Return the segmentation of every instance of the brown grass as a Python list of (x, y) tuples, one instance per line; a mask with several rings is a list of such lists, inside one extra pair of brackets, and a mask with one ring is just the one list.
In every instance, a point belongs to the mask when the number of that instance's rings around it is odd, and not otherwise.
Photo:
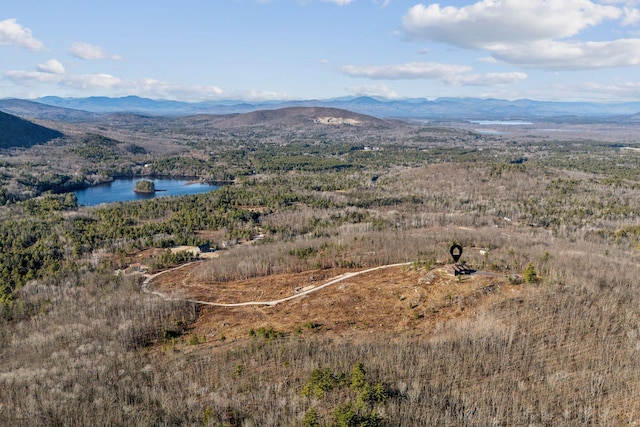
[[(215, 342), (224, 335), (225, 341), (247, 339), (249, 330), (267, 326), (288, 334), (302, 331), (340, 336), (363, 332), (371, 333), (380, 331), (415, 334), (430, 334), (434, 324), (449, 319), (464, 317), (493, 300), (515, 297), (526, 291), (527, 286), (509, 284), (505, 277), (490, 277), (479, 275), (456, 278), (452, 275), (452, 265), (430, 270), (406, 266), (386, 269), (351, 277), (308, 295), (273, 306), (223, 307), (205, 307), (192, 333), (198, 336), (205, 336)], [(277, 275), (224, 283), (205, 284), (193, 279), (193, 273), (182, 269), (172, 274), (165, 274), (155, 279), (152, 284), (153, 289), (165, 293), (171, 298), (180, 297), (217, 303), (239, 303), (251, 301), (271, 301), (295, 295), (296, 291), (312, 289), (348, 271), (344, 269), (320, 270)], [(303, 327), (311, 323), (313, 328)]]

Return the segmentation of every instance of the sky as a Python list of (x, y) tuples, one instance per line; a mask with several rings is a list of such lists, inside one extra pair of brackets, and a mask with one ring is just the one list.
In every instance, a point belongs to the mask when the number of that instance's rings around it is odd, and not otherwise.
[(0, 0), (0, 98), (130, 96), (186, 101), (327, 99), (348, 96), (381, 96), (391, 99), (460, 97), (611, 102), (640, 101), (640, 0), (497, 0), (429, 2), (389, 0)]

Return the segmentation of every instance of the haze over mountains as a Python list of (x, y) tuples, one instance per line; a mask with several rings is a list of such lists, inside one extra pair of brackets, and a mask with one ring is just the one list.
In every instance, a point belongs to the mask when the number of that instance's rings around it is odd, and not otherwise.
[[(24, 103), (29, 103), (82, 111), (92, 113), (126, 112), (150, 115), (234, 114), (291, 107), (318, 107), (337, 108), (381, 118), (448, 120), (547, 118), (566, 116), (589, 118), (606, 117), (624, 117), (640, 113), (640, 102), (612, 103), (538, 101), (526, 99), (512, 101), (497, 99), (459, 98), (443, 98), (432, 100), (422, 98), (395, 100), (376, 97), (352, 97), (321, 100), (310, 100), (255, 102), (236, 101), (232, 100), (197, 102), (193, 103), (165, 100), (156, 100), (132, 96), (117, 98), (100, 97), (78, 98), (62, 98), (49, 96), (30, 101), (10, 99), (0, 100), (0, 109), (9, 113), (43, 119), (53, 119), (64, 111), (44, 110), (36, 106), (27, 107)], [(79, 119), (87, 116), (83, 113), (68, 113)]]

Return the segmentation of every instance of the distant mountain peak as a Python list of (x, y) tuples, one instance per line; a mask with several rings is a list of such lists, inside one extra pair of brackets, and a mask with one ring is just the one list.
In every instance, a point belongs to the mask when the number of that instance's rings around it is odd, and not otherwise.
[(362, 104), (378, 104), (383, 103), (389, 101), (385, 98), (376, 97), (368, 96), (359, 96), (361, 97), (354, 98), (351, 102)]

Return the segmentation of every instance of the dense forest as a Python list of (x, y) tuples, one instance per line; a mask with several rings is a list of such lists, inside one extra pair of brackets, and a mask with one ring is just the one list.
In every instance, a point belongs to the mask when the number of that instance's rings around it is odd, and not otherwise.
[[(632, 425), (640, 414), (639, 324), (637, 279), (640, 238), (640, 155), (633, 144), (587, 139), (555, 140), (526, 137), (488, 137), (444, 127), (410, 126), (386, 130), (330, 132), (259, 128), (228, 130), (215, 135), (177, 129), (162, 141), (151, 143), (141, 137), (160, 133), (153, 126), (133, 136), (133, 125), (125, 123), (102, 135), (94, 132), (9, 153), (2, 162), (0, 226), (0, 425), (301, 425), (310, 426), (477, 425)], [(208, 308), (183, 300), (168, 301), (143, 291), (142, 275), (125, 273), (130, 264), (144, 263), (152, 274), (198, 260), (198, 256), (169, 250), (181, 246), (206, 246), (219, 257), (198, 261), (197, 279), (215, 284), (310, 271), (349, 271), (397, 263), (411, 263), (425, 278), (433, 266), (447, 261), (453, 241), (465, 247), (464, 264), (497, 275), (524, 277), (517, 295), (492, 298), (486, 305), (459, 311), (456, 317), (436, 320), (405, 307), (414, 327), (371, 329), (361, 326), (343, 337), (322, 326), (328, 320), (315, 316), (287, 331), (267, 323), (246, 331), (244, 337), (202, 337), (194, 332)], [(227, 183), (207, 194), (84, 207), (67, 190), (119, 177), (186, 176)], [(61, 158), (71, 159), (72, 171), (55, 169)], [(46, 148), (51, 151), (49, 165), (40, 157)]]

